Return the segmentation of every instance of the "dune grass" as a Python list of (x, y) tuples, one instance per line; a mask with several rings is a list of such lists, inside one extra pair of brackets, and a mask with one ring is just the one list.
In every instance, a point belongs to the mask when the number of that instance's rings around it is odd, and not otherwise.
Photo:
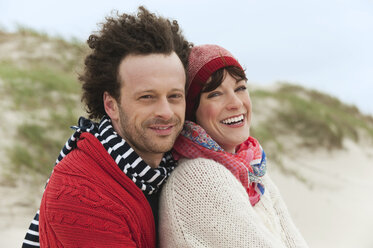
[(255, 99), (272, 98), (276, 99), (280, 107), (272, 116), (273, 120), (269, 120), (264, 123), (261, 123), (260, 127), (253, 127), (253, 133), (262, 139), (264, 143), (272, 142), (271, 140), (280, 135), (290, 134), (294, 134), (302, 138), (303, 142), (300, 145), (311, 148), (317, 148), (338, 149), (343, 147), (343, 139), (348, 138), (358, 142), (359, 138), (358, 130), (364, 130), (373, 139), (373, 122), (371, 122), (371, 117), (362, 115), (356, 107), (344, 104), (337, 99), (333, 97), (314, 90), (309, 90), (296, 85), (286, 84), (282, 84), (277, 91), (265, 91), (261, 90), (250, 92), (255, 104)]
[(17, 137), (19, 141), (14, 147), (10, 149), (10, 156), (11, 160), (14, 164), (14, 169), (19, 172), (25, 171), (32, 172), (40, 173), (45, 175), (51, 172), (51, 168), (53, 165), (53, 161), (57, 158), (58, 154), (58, 150), (61, 145), (59, 141), (54, 139), (45, 128), (40, 125), (32, 124), (24, 124), (18, 127)]
[(0, 62), (0, 76), (2, 83), (2, 93), (11, 97), (13, 103), (11, 107), (12, 111), (19, 113), (23, 116), (24, 122), (16, 128), (16, 136), (13, 140), (14, 145), (7, 149), (8, 156), (11, 162), (11, 171), (23, 172), (49, 175), (56, 159), (61, 149), (66, 141), (71, 135), (72, 131), (69, 127), (76, 124), (78, 117), (84, 112), (81, 110), (80, 95), (81, 87), (77, 79), (77, 74), (72, 71), (65, 71), (62, 66), (57, 66), (53, 63), (47, 63), (42, 58), (38, 61), (34, 61), (27, 66), (21, 66), (13, 61), (9, 60), (4, 60)]
[[(35, 67), (26, 69), (22, 69), (8, 63), (0, 63), (0, 76), (5, 83), (4, 88), (5, 92), (13, 97), (15, 104), (17, 108), (39, 108), (47, 106), (45, 105), (53, 106), (61, 104), (68, 105), (71, 94), (79, 94), (80, 90), (80, 87), (75, 77), (64, 72), (59, 71), (52, 68)], [(56, 92), (60, 96), (54, 98), (52, 93)]]
[(326, 149), (331, 150), (342, 149), (344, 139), (351, 139), (358, 143), (363, 138), (373, 141), (373, 125), (372, 116), (362, 115), (355, 106), (346, 105), (336, 98), (326, 94), (313, 90), (306, 89), (300, 86), (285, 83), (281, 83), (276, 90), (256, 90), (250, 91), (253, 104), (260, 104), (268, 100), (275, 100), (277, 105), (274, 109), (263, 109), (259, 105), (253, 115), (261, 113), (257, 111), (272, 111), (267, 119), (251, 127), (251, 135), (259, 140), (267, 154), (269, 160), (274, 162), (277, 166), (284, 174), (292, 176), (296, 178), (308, 187), (312, 188), (312, 184), (298, 171), (293, 169), (287, 168), (282, 161), (282, 156), (284, 153), (291, 156), (296, 156), (298, 149), (302, 148), (310, 151), (318, 149)]

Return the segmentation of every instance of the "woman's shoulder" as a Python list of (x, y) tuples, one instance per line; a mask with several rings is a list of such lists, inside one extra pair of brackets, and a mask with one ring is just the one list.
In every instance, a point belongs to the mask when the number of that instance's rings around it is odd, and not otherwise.
[(172, 178), (176, 178), (180, 179), (181, 176), (185, 181), (190, 176), (199, 180), (203, 180), (203, 181), (207, 180), (211, 183), (217, 180), (233, 180), (238, 182), (231, 172), (223, 165), (211, 159), (201, 158), (196, 158), (194, 159), (181, 159), (178, 163), (178, 165), (171, 175)]
[(247, 234), (248, 227), (258, 219), (255, 215), (254, 211), (250, 206), (250, 202), (246, 191), (240, 182), (236, 179), (232, 173), (221, 164), (209, 159), (199, 158), (197, 159), (187, 159), (181, 160), (178, 166), (172, 173), (163, 188), (161, 193), (159, 213), (160, 213), (160, 240), (161, 244), (170, 247), (186, 246), (191, 247), (227, 247), (233, 244), (241, 244), (232, 246), (241, 247), (250, 239)]
[(178, 161), (178, 165), (175, 170), (176, 171), (180, 171), (184, 172), (188, 171), (195, 172), (206, 172), (204, 171), (212, 172), (210, 171), (218, 172), (227, 173), (229, 172), (231, 174), (229, 170), (225, 168), (222, 164), (211, 159), (204, 158), (200, 158), (188, 159), (185, 158)]
[(164, 187), (166, 192), (173, 194), (181, 193), (178, 191), (182, 191), (181, 195), (189, 195), (193, 198), (195, 194), (207, 194), (211, 196), (220, 194), (215, 192), (229, 191), (247, 197), (247, 193), (242, 185), (234, 176), (230, 171), (221, 164), (213, 160), (204, 158), (197, 158), (195, 159), (184, 159), (180, 160), (178, 165), (170, 176)]

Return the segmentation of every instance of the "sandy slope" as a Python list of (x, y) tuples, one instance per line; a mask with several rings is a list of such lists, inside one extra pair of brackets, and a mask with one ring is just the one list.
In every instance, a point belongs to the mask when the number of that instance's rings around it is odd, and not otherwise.
[(355, 247), (363, 248), (373, 247), (373, 237), (370, 233), (373, 229), (373, 199), (372, 195), (373, 189), (373, 147), (366, 147), (348, 141), (344, 144), (347, 149), (331, 153), (322, 152), (302, 154), (292, 159), (287, 158), (285, 163), (287, 167), (295, 169), (308, 179), (310, 185), (301, 184), (297, 179), (285, 175), (276, 170), (272, 170), (272, 176), (280, 189), (283, 196), (294, 219), (310, 246), (319, 248), (330, 247), (340, 248)]
[[(351, 142), (345, 142), (346, 149), (331, 153), (323, 151), (312, 153), (301, 152), (296, 158), (285, 158), (285, 166), (296, 170), (303, 176), (307, 178), (308, 184), (302, 183), (294, 177), (282, 174), (269, 160), (269, 172), (281, 191), (283, 196), (296, 223), (311, 247), (322, 248), (326, 247), (331, 248), (357, 247), (362, 248), (373, 247), (373, 237), (370, 232), (373, 228), (373, 197), (371, 197), (373, 190), (373, 148), (360, 146)], [(26, 184), (19, 184), (15, 187), (2, 184), (0, 188), (2, 199), (0, 206), (0, 247), (20, 247), (26, 230), (36, 210), (41, 197), (42, 187), (32, 189), (30, 193)]]
[(15, 185), (10, 185), (1, 180), (0, 189), (0, 194), (2, 199), (0, 202), (0, 247), (21, 247), (21, 245), (27, 229), (37, 210), (40, 203), (41, 195), (43, 190), (43, 186), (37, 187), (30, 187), (29, 183), (22, 183), (20, 182)]

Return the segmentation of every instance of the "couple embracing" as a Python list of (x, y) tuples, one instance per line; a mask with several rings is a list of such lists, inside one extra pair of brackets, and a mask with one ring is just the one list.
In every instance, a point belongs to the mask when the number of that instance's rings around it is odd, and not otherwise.
[(91, 52), (86, 58), (84, 73), (80, 76), (83, 92), (82, 99), (87, 107), (89, 119), (80, 118), (74, 133), (62, 149), (44, 192), (40, 208), (25, 237), (23, 247), (237, 247), (308, 247), (292, 221), (278, 190), (266, 172), (266, 159), (264, 151), (257, 140), (249, 135), (252, 110), (245, 71), (234, 56), (227, 50), (217, 45), (204, 45), (194, 46), (183, 37), (177, 22), (156, 15), (141, 7), (136, 15), (125, 14), (107, 18), (100, 31), (89, 37), (88, 42)]

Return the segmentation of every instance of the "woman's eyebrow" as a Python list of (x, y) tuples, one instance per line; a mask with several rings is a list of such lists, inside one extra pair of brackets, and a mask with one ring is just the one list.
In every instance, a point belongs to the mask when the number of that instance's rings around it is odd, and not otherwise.
[(244, 81), (246, 84), (247, 80), (248, 79), (242, 78), (238, 78), (237, 80), (236, 78), (236, 83), (238, 83), (242, 81)]

